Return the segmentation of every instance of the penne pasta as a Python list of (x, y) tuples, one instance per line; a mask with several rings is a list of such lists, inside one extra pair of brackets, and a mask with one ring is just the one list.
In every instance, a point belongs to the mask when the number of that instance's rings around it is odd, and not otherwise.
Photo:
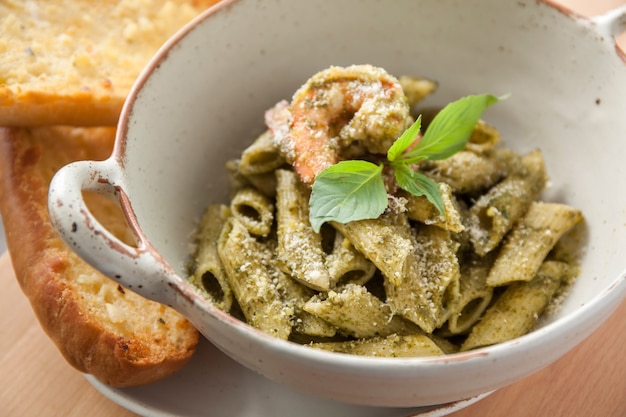
[(309, 223), (308, 194), (293, 171), (280, 169), (276, 171), (277, 185), (277, 195), (276, 199), (277, 237), (278, 241), (277, 256), (279, 263), (285, 272), (299, 282), (316, 290), (327, 291), (330, 287), (330, 278), (325, 263), (325, 254), (323, 249), (321, 236), (313, 231)]
[(493, 296), (493, 287), (488, 286), (486, 282), (488, 273), (493, 263), (493, 256), (481, 257), (475, 255), (461, 263), (459, 285), (459, 298), (452, 304), (449, 318), (447, 324), (447, 330), (451, 335), (464, 334), (468, 332), (474, 324), (478, 322), (491, 301)]
[(474, 327), (461, 347), (462, 352), (468, 350), (499, 343), (519, 337), (533, 329), (539, 317), (547, 307), (559, 288), (563, 280), (574, 272), (568, 264), (554, 261), (547, 261), (542, 264), (534, 278), (528, 282), (518, 282), (510, 285), (487, 311), (483, 319)]
[(396, 314), (400, 315), (413, 322), (426, 332), (431, 333), (437, 328), (444, 324), (450, 314), (450, 307), (458, 302), (460, 270), (456, 253), (458, 245), (450, 239), (449, 232), (430, 226), (421, 226), (415, 236), (413, 256), (414, 262), (410, 266), (409, 271), (398, 284), (386, 279), (385, 286), (388, 303)]
[(354, 284), (348, 284), (335, 291), (331, 290), (323, 296), (316, 296), (305, 303), (303, 309), (309, 313), (325, 320), (334, 325), (344, 333), (359, 338), (364, 338), (394, 334), (413, 334), (420, 331), (416, 326), (398, 316), (393, 314), (389, 306), (367, 291), (365, 287)]
[(230, 311), (233, 301), (233, 295), (222, 263), (218, 253), (217, 244), (221, 231), (231, 214), (229, 208), (223, 205), (214, 204), (208, 206), (201, 221), (197, 232), (193, 271), (190, 277), (190, 282), (198, 288), (202, 295), (223, 311)]
[(524, 216), (514, 227), (503, 243), (502, 247), (487, 278), (487, 284), (491, 286), (501, 286), (517, 281), (531, 281), (548, 254), (560, 238), (564, 234), (574, 226), (583, 221), (582, 213), (578, 210), (562, 204), (553, 203), (533, 202)]
[(230, 200), (239, 191), (242, 189), (251, 185), (249, 181), (242, 175), (239, 172), (240, 159), (234, 159), (226, 162), (225, 167), (229, 175), (229, 180)]
[(279, 152), (274, 142), (272, 133), (268, 130), (263, 133), (247, 148), (242, 153), (240, 163), (238, 169), (241, 174), (245, 176), (253, 176), (272, 172), (285, 164), (286, 162)]
[(410, 76), (401, 76), (398, 80), (402, 87), (407, 98), (408, 103), (410, 107), (414, 106), (436, 90), (438, 86), (436, 82), (427, 79), (422, 77)]
[(301, 335), (305, 335), (313, 337), (331, 337), (335, 335), (337, 331), (336, 327), (319, 317), (313, 315), (307, 312), (303, 308), (304, 304), (315, 295), (315, 291), (308, 287), (303, 285), (297, 281), (281, 271), (277, 271), (276, 278), (279, 291), (284, 302), (294, 312), (292, 331)]
[(233, 198), (230, 205), (233, 216), (239, 219), (241, 223), (245, 226), (252, 235), (265, 237), (270, 233), (274, 219), (274, 206), (271, 200), (253, 188), (246, 187), (237, 192)]
[(272, 250), (267, 246), (257, 241), (237, 217), (231, 217), (227, 221), (220, 235), (218, 242), (218, 251), (234, 295), (243, 313), (248, 324), (266, 333), (281, 339), (288, 339), (291, 332), (293, 312), (293, 308), (283, 302), (275, 278), (278, 270), (272, 262), (273, 257)]
[(518, 220), (525, 214), (532, 202), (537, 200), (545, 187), (547, 180), (547, 176), (543, 159), (540, 151), (536, 150), (522, 157), (520, 168), (479, 198), (470, 210), (470, 222), (472, 226), (469, 229), (470, 238), (476, 252), (482, 256), (496, 248), (504, 237)]
[(351, 341), (335, 342), (313, 343), (308, 346), (315, 348), (335, 352), (358, 355), (382, 357), (410, 357), (433, 356), (439, 356), (444, 354), (441, 348), (431, 339), (427, 336), (422, 334), (408, 335), (394, 335), (396, 334), (385, 337), (378, 337)]
[(498, 130), (484, 121), (483, 120), (479, 120), (474, 129), (466, 145), (465, 150), (480, 154), (481, 153), (486, 153), (494, 149), (500, 141), (500, 134)]
[(479, 193), (491, 187), (508, 174), (519, 157), (511, 151), (504, 149), (496, 149), (481, 155), (467, 150), (459, 152), (447, 159), (439, 161), (434, 161), (424, 164), (425, 173), (438, 183), (447, 183), (452, 189), (454, 193), (466, 194), (471, 193)]
[(398, 284), (409, 274), (408, 270), (415, 257), (410, 227), (407, 217), (402, 214), (396, 215), (383, 214), (379, 218), (355, 221), (344, 224), (333, 222), (332, 225), (353, 244), (355, 248), (374, 264), (391, 283)]
[(406, 210), (408, 218), (428, 225), (433, 225), (456, 233), (460, 233), (465, 229), (457, 203), (450, 186), (444, 183), (438, 183), (444, 205), (445, 215), (442, 215), (432, 203), (424, 196), (417, 196), (405, 192), (401, 194), (407, 201), (406, 206)]
[(333, 229), (334, 235), (332, 252), (326, 256), (326, 264), (330, 279), (330, 287), (333, 288), (339, 285), (344, 285), (348, 283), (353, 283), (363, 285), (371, 279), (376, 271), (376, 267), (351, 244), (349, 240), (342, 235), (339, 231)]
[(238, 159), (227, 161), (226, 168), (230, 175), (230, 182), (231, 198), (241, 189), (250, 187), (255, 189), (268, 198), (275, 198), (276, 190), (276, 184), (274, 172), (255, 174), (251, 174), (245, 175), (240, 172), (241, 159)]

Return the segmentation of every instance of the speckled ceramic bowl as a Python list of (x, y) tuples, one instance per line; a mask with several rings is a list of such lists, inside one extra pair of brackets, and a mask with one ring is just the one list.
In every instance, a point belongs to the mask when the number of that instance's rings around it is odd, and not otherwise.
[[(147, 297), (170, 305), (189, 317), (208, 339), (237, 361), (275, 381), (315, 395), (353, 403), (388, 406), (413, 406), (437, 404), (468, 398), (510, 384), (553, 362), (592, 333), (625, 297), (626, 195), (621, 189), (626, 180), (626, 65), (624, 55), (617, 50), (612, 36), (626, 27), (625, 8), (588, 22), (549, 5), (547, 1), (523, 0), (329, 0), (295, 1), (273, 0), (227, 0), (187, 26), (167, 43), (140, 76), (124, 108), (113, 155), (104, 162), (78, 162), (59, 170), (50, 188), (50, 214), (59, 232), (81, 256), (113, 279)], [(544, 198), (571, 204), (586, 213), (589, 235), (580, 278), (559, 310), (533, 333), (504, 344), (449, 356), (405, 359), (367, 358), (323, 352), (268, 337), (208, 305), (184, 279), (189, 238), (203, 209), (209, 202), (227, 201), (227, 175), (223, 162), (236, 156), (264, 127), (263, 112), (281, 99), (288, 98), (312, 74), (331, 65), (346, 65), (365, 62), (386, 68), (392, 74), (419, 74), (440, 81), (440, 90), (430, 99), (432, 105), (440, 105), (473, 92), (511, 93), (511, 98), (489, 110), (486, 117), (502, 131), (506, 145), (524, 153), (536, 147), (543, 149), (553, 186)], [(117, 197), (140, 242), (137, 248), (121, 244), (90, 215), (81, 197), (81, 190), (93, 190)]]

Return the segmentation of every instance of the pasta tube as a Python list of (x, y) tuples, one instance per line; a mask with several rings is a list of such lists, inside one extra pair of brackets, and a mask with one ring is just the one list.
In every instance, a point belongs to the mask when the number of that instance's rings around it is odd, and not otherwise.
[(331, 337), (336, 334), (337, 328), (324, 320), (305, 311), (302, 306), (316, 293), (311, 289), (301, 284), (286, 274), (279, 270), (276, 275), (278, 285), (280, 290), (281, 296), (285, 303), (294, 311), (293, 326), (293, 332), (303, 335), (318, 337)]
[(447, 329), (450, 334), (463, 334), (469, 331), (472, 326), (482, 317), (482, 315), (491, 302), (493, 294), (493, 287), (488, 286), (486, 282), (487, 276), (490, 268), (493, 263), (493, 256), (484, 257), (472, 256), (471, 259), (466, 260), (460, 264), (459, 297), (457, 301), (452, 304), (450, 315), (447, 324)]
[(233, 216), (237, 217), (252, 235), (265, 237), (270, 233), (274, 217), (274, 206), (271, 200), (253, 188), (244, 188), (238, 192), (233, 198), (230, 205)]
[(358, 338), (365, 338), (377, 336), (385, 336), (396, 333), (401, 334), (413, 334), (420, 331), (416, 326), (398, 316), (394, 315), (388, 305), (367, 291), (365, 287), (354, 284), (348, 284), (335, 291), (331, 290), (324, 296), (315, 296), (304, 305), (304, 310), (331, 323), (348, 335)]
[(476, 153), (484, 153), (492, 150), (500, 141), (500, 133), (496, 128), (488, 124), (484, 120), (479, 120), (476, 125), (464, 149)]
[(331, 288), (349, 283), (364, 284), (371, 279), (376, 270), (374, 264), (357, 251), (347, 238), (345, 238), (339, 231), (332, 229), (335, 235), (332, 252), (326, 256), (326, 262), (327, 268), (330, 278), (330, 284)]
[(497, 247), (505, 235), (526, 212), (531, 203), (539, 198), (545, 186), (547, 179), (544, 161), (540, 151), (536, 150), (522, 157), (520, 169), (513, 173), (480, 197), (470, 210), (470, 221), (472, 225), (469, 229), (470, 239), (476, 252), (482, 256)]
[(434, 225), (447, 230), (457, 233), (462, 232), (465, 228), (462, 221), (460, 212), (458, 208), (450, 186), (444, 183), (438, 183), (444, 205), (445, 215), (442, 215), (432, 203), (424, 196), (416, 196), (406, 192), (401, 195), (407, 200), (406, 209), (408, 218), (429, 225)]
[(424, 164), (424, 173), (439, 183), (443, 182), (449, 184), (453, 192), (463, 194), (481, 192), (485, 189), (489, 188), (510, 172), (511, 167), (515, 165), (515, 160), (519, 157), (510, 150), (502, 149), (495, 149), (491, 152), (480, 154), (465, 150), (455, 154), (450, 158), (438, 161), (430, 161)]
[(235, 297), (246, 319), (248, 324), (266, 333), (281, 339), (288, 339), (291, 332), (292, 324), (293, 309), (284, 303), (282, 299), (274, 278), (278, 270), (273, 263), (273, 255), (271, 249), (256, 240), (238, 218), (232, 216), (227, 221), (220, 235), (218, 243), (218, 251)]
[(229, 160), (225, 163), (225, 167), (229, 175), (229, 182), (230, 198), (232, 198), (237, 192), (246, 187), (250, 185), (249, 181), (242, 175), (239, 172), (240, 159), (233, 159)]
[(228, 207), (222, 205), (214, 204), (208, 206), (200, 223), (197, 234), (197, 246), (194, 258), (195, 262), (189, 281), (211, 302), (217, 307), (224, 311), (229, 312), (233, 302), (233, 295), (225, 271), (218, 253), (217, 242), (224, 225), (230, 214)]
[(460, 274), (458, 260), (456, 256), (457, 244), (450, 239), (449, 232), (430, 226), (421, 226), (416, 234), (414, 249), (414, 257), (415, 261), (411, 266), (410, 272), (398, 283), (394, 283), (389, 280), (385, 280), (385, 288), (388, 302), (394, 312), (417, 324), (423, 330), (427, 333), (431, 333), (437, 328), (444, 324), (450, 314), (450, 307), (457, 302), (459, 295), (459, 282)]
[(397, 285), (407, 276), (410, 266), (415, 260), (414, 248), (409, 223), (405, 214), (392, 215), (383, 213), (379, 218), (355, 221), (344, 224), (332, 222), (333, 226), (354, 245), (356, 249), (371, 261), (389, 281)]
[(272, 172), (285, 164), (285, 160), (280, 154), (274, 142), (272, 133), (267, 130), (262, 134), (247, 148), (242, 152), (239, 168), (239, 172), (245, 176), (262, 174)]
[(314, 232), (309, 221), (309, 213), (308, 194), (293, 171), (278, 169), (276, 173), (277, 183), (277, 196), (276, 200), (277, 212), (277, 236), (278, 240), (277, 253), (277, 258), (283, 270), (296, 280), (307, 286), (320, 291), (327, 291), (330, 286), (330, 278), (325, 263), (325, 254), (322, 247), (322, 242), (320, 234)]
[(411, 76), (405, 76), (398, 77), (398, 80), (407, 98), (408, 103), (410, 107), (414, 106), (436, 90), (438, 86), (436, 82), (421, 77)]
[(355, 341), (333, 342), (313, 343), (308, 346), (315, 348), (335, 352), (367, 356), (386, 357), (409, 357), (432, 356), (439, 356), (445, 354), (437, 344), (427, 336), (423, 334), (405, 335), (395, 335), (395, 334), (383, 338), (379, 337), (366, 339), (360, 339)]
[(243, 175), (240, 171), (241, 160), (238, 159), (227, 161), (226, 168), (230, 175), (229, 181), (230, 181), (231, 198), (240, 190), (244, 188), (251, 187), (255, 189), (267, 197), (274, 198), (276, 193), (276, 184), (274, 172)]
[(568, 264), (555, 261), (546, 261), (541, 266), (536, 276), (529, 282), (518, 282), (510, 285), (487, 311), (483, 319), (475, 325), (467, 338), (460, 348), (463, 351), (499, 343), (519, 337), (529, 332), (534, 328), (539, 317), (547, 307), (564, 279), (574, 271)]
[(505, 239), (487, 279), (487, 284), (491, 286), (501, 286), (517, 281), (530, 281), (534, 277), (547, 255), (563, 234), (579, 223), (583, 221), (582, 213), (577, 209), (561, 204), (553, 203), (533, 202), (524, 216), (513, 228), (510, 233)]

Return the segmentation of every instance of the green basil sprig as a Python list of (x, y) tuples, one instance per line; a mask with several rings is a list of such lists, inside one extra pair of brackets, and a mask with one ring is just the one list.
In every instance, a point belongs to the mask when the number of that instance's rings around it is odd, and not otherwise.
[(314, 230), (318, 233), (323, 223), (330, 221), (345, 223), (352, 221), (377, 218), (384, 212), (388, 205), (388, 199), (382, 175), (384, 165), (390, 166), (393, 170), (396, 181), (399, 187), (416, 196), (424, 196), (445, 216), (445, 210), (438, 184), (434, 181), (413, 168), (418, 162), (447, 159), (464, 148), (476, 124), (486, 109), (502, 99), (488, 94), (466, 96), (449, 104), (438, 113), (420, 140), (421, 116), (394, 142), (387, 152), (387, 161), (378, 165), (371, 162), (360, 160), (352, 160), (342, 161), (320, 172), (315, 178), (310, 199), (310, 222)]

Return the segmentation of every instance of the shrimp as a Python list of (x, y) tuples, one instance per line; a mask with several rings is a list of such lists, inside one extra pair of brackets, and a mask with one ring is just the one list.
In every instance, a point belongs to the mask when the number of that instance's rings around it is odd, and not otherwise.
[(383, 154), (404, 130), (410, 117), (408, 101), (398, 80), (382, 69), (369, 65), (356, 65), (347, 67), (331, 67), (316, 74), (297, 90), (290, 105), (283, 100), (266, 113), (266, 123), (274, 135), (274, 139), (282, 154), (294, 167), (304, 184), (311, 185), (318, 173), (341, 160), (342, 155), (349, 152), (351, 159), (368, 153)]

